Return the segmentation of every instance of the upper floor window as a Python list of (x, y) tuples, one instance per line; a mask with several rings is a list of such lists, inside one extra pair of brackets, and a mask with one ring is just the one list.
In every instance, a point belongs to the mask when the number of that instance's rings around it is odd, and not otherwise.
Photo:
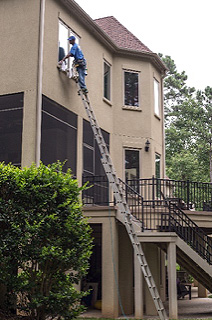
[(159, 87), (159, 83), (155, 78), (154, 80), (154, 109), (155, 115), (160, 116), (160, 100)]
[(105, 62), (104, 63), (104, 98), (105, 98), (109, 100), (111, 100), (110, 91), (111, 72), (111, 68), (109, 64)]
[[(59, 48), (58, 57), (58, 61), (62, 60), (62, 58), (66, 55), (67, 55), (71, 48), (71, 46), (69, 43), (68, 38), (73, 35), (76, 39), (76, 43), (79, 44), (79, 38), (73, 30), (66, 25), (60, 20), (59, 21)], [(69, 58), (67, 64), (68, 69), (70, 67), (72, 63), (74, 58)]]
[(124, 105), (127, 106), (134, 106), (139, 107), (139, 75), (137, 72), (125, 71), (124, 72)]

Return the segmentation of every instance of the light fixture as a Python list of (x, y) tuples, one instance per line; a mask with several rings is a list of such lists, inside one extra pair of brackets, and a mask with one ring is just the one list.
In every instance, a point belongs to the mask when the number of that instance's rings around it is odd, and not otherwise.
[(145, 151), (148, 152), (149, 150), (150, 143), (148, 139), (147, 139), (145, 143)]

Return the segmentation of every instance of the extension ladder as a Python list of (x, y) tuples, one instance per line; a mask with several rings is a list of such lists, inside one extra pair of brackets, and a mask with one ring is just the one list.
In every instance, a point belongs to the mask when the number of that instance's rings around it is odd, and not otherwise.
[(83, 102), (86, 111), (97, 143), (101, 154), (101, 160), (106, 174), (109, 182), (112, 187), (113, 193), (118, 207), (121, 213), (124, 217), (125, 226), (133, 246), (135, 254), (136, 254), (142, 271), (159, 316), (161, 320), (167, 320), (168, 318), (156, 286), (152, 275), (148, 265), (141, 245), (137, 237), (133, 224), (132, 219), (132, 215), (126, 201), (125, 194), (121, 187), (107, 147), (104, 140), (100, 127), (99, 127), (93, 110), (87, 95), (83, 94), (78, 82), (77, 81), (78, 92)]

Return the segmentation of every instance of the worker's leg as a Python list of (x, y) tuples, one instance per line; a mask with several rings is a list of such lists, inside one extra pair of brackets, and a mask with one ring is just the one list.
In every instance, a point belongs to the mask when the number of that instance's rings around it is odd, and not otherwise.
[(83, 88), (81, 89), (86, 88), (85, 79), (85, 67), (78, 67), (77, 70), (79, 74), (79, 81), (80, 87)]

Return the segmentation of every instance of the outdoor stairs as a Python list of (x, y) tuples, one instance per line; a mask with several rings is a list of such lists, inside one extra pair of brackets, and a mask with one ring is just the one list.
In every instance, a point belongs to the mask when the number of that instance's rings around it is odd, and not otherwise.
[[(174, 233), (176, 237), (176, 256), (177, 262), (181, 266), (201, 284), (211, 292), (212, 292), (212, 238), (207, 235), (194, 221), (190, 219), (186, 213), (178, 206), (177, 202), (168, 200), (164, 198), (162, 202), (154, 202), (154, 205), (152, 209), (153, 218), (150, 224), (149, 217), (146, 221), (146, 227), (143, 220), (141, 224), (143, 232), (151, 232), (150, 226), (157, 226), (157, 230), (152, 230), (153, 236), (154, 238), (154, 231)], [(157, 246), (167, 252), (167, 247), (165, 244), (157, 242)], [(143, 206), (147, 203), (148, 210), (151, 211), (151, 206), (148, 206), (150, 201), (143, 201)], [(148, 217), (145, 210), (146, 215), (142, 214), (144, 219)], [(152, 214), (149, 211), (149, 216)], [(137, 220), (137, 227), (139, 224)]]

